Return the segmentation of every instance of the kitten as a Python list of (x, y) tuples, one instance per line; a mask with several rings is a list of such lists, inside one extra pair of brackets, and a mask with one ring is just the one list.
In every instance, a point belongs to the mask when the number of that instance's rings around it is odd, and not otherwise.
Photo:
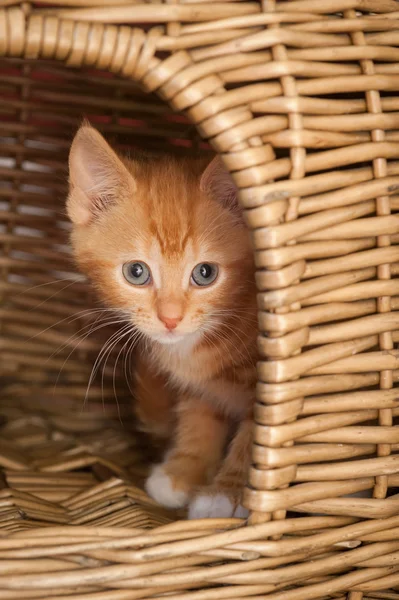
[(249, 234), (239, 207), (234, 183), (217, 156), (211, 161), (167, 158), (134, 160), (119, 157), (96, 130), (85, 123), (77, 133), (70, 151), (70, 191), (67, 203), (68, 214), (73, 224), (72, 243), (78, 267), (92, 280), (105, 304), (121, 311), (142, 335), (143, 340), (137, 351), (135, 389), (137, 413), (145, 430), (169, 441), (169, 448), (162, 463), (154, 467), (146, 483), (147, 492), (162, 505), (175, 508), (189, 505), (189, 518), (247, 515), (240, 502), (250, 462), (253, 406), (256, 378), (257, 313), (253, 258)]

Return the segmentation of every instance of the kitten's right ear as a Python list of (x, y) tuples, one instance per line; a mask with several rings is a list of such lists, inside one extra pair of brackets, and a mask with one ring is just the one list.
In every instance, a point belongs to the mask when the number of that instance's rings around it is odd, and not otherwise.
[(200, 189), (221, 203), (222, 205), (238, 215), (242, 216), (242, 211), (238, 201), (238, 190), (229, 171), (225, 168), (221, 158), (217, 155), (208, 165), (202, 175), (200, 182)]
[(67, 201), (67, 213), (72, 222), (76, 225), (83, 226), (89, 224), (94, 217), (109, 206), (117, 202), (118, 198), (127, 193), (134, 193), (136, 186), (134, 179), (118, 156), (112, 149), (99, 132), (89, 125), (84, 123), (78, 131), (73, 141), (69, 156), (69, 195)]

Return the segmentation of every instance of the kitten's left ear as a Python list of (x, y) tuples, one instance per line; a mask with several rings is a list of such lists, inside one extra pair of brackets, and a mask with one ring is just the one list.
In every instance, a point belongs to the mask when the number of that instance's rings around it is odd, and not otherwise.
[(69, 158), (69, 181), (70, 185), (69, 196), (67, 200), (67, 209), (68, 215), (74, 224), (80, 226), (87, 225), (103, 211), (117, 202), (123, 195), (133, 194), (136, 188), (136, 183), (132, 176), (118, 156), (105, 140), (99, 132), (85, 122), (78, 131), (72, 143)]
[(201, 177), (200, 184), (200, 189), (207, 194), (220, 202), (222, 205), (238, 214), (241, 214), (241, 209), (238, 200), (238, 190), (229, 172), (224, 166), (220, 157), (216, 156), (209, 164), (206, 168)]

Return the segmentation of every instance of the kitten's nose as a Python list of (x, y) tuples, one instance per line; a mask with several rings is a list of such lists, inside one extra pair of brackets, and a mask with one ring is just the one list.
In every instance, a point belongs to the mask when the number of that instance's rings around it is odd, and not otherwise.
[(159, 299), (157, 307), (157, 314), (159, 319), (165, 326), (169, 331), (175, 330), (179, 323), (183, 318), (183, 312), (181, 303), (174, 300), (168, 299)]
[(178, 324), (182, 319), (182, 317), (173, 317), (175, 318), (168, 317), (161, 315), (159, 315), (159, 319), (164, 323), (166, 328), (171, 331), (176, 328)]

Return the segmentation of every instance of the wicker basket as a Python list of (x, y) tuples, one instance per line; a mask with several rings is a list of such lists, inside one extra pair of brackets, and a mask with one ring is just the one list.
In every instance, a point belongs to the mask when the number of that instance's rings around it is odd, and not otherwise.
[[(22, 599), (127, 600), (165, 597), (171, 600), (257, 599), (280, 600), (399, 598), (399, 455), (398, 400), (399, 360), (399, 250), (399, 133), (399, 3), (395, 0), (267, 0), (263, 2), (170, 0), (141, 3), (137, 0), (41, 0), (33, 5), (15, 0), (2, 0), (0, 12), (0, 177), (0, 296), (0, 370), (2, 377), (0, 460), (0, 600)], [(156, 507), (141, 489), (148, 457), (139, 437), (130, 430), (123, 348), (107, 347), (98, 377), (95, 359), (109, 333), (97, 328), (96, 305), (84, 281), (74, 273), (67, 247), (68, 226), (64, 212), (67, 154), (71, 138), (84, 115), (121, 149), (135, 146), (187, 153), (213, 146), (234, 174), (253, 236), (259, 292), (260, 355), (253, 462), (244, 501), (252, 513), (248, 524), (236, 519), (189, 521)], [(346, 497), (369, 489), (374, 497)]]

